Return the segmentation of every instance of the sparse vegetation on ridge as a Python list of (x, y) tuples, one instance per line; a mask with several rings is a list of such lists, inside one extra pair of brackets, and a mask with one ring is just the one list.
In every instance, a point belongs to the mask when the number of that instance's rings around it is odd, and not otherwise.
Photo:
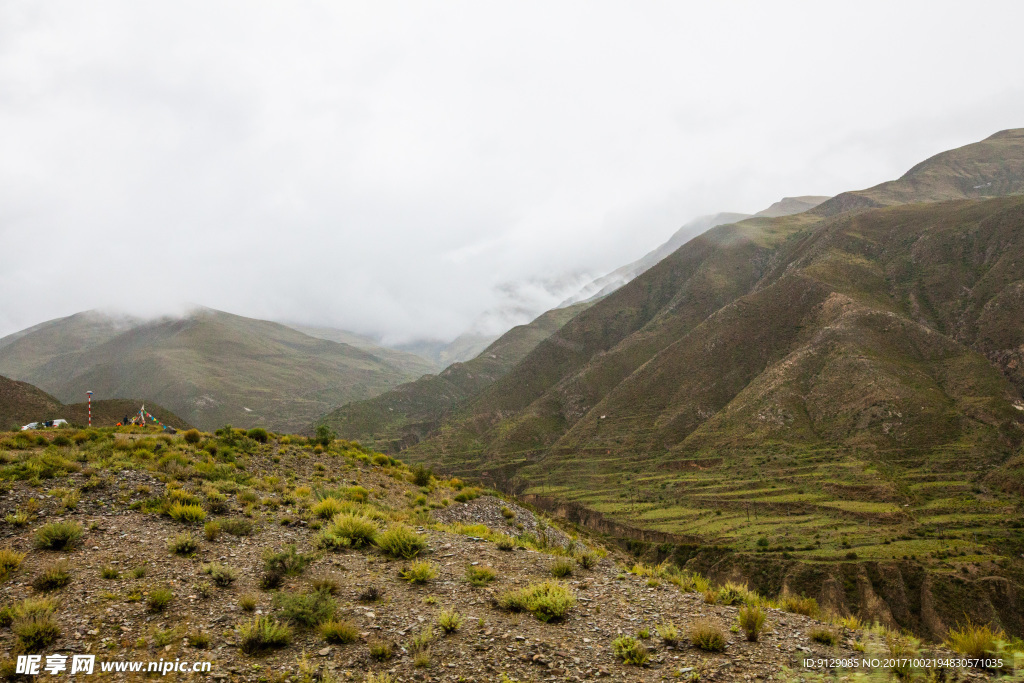
[[(114, 609), (130, 624), (156, 618), (166, 625), (112, 648), (128, 657), (132, 648), (160, 647), (208, 649), (216, 660), (244, 666), (295, 662), (301, 655), (330, 645), (342, 666), (365, 676), (365, 667), (430, 672), (481, 666), (483, 661), (516, 662), (506, 671), (524, 681), (535, 664), (468, 647), (487, 632), (521, 634), (540, 643), (567, 633), (590, 634), (588, 623), (627, 627), (635, 645), (615, 654), (607, 644), (603, 661), (581, 648), (570, 651), (580, 664), (545, 651), (540, 656), (585, 678), (596, 676), (597, 667), (629, 666), (643, 680), (662, 671), (664, 648), (683, 648), (701, 591), (707, 590), (722, 600), (715, 609), (728, 610), (712, 624), (721, 631), (742, 623), (739, 610), (745, 603), (775, 610), (783, 605), (738, 583), (718, 585), (668, 562), (656, 565), (633, 562), (619, 574), (626, 557), (614, 549), (607, 562), (596, 561), (606, 552), (587, 537), (526, 512), (516, 512), (513, 525), (501, 510), (514, 504), (485, 494), (470, 500), (487, 513), (486, 525), (458, 517), (473, 509), (440, 504), (468, 486), (434, 476), (428, 488), (413, 488), (410, 470), (400, 463), (336, 443), (317, 455), (311, 447), (273, 437), (244, 456), (235, 453), (228, 469), (225, 438), (202, 434), (196, 450), (188, 450), (183, 439), (138, 440), (132, 450), (109, 449), (110, 439), (86, 440), (69, 448), (88, 472), (64, 474), (71, 482), (49, 480), (46, 490), (70, 489), (78, 477), (106, 479), (106, 468), (135, 473), (122, 484), (113, 479), (103, 487), (85, 491), (71, 519), (79, 522), (88, 541), (72, 554), (56, 556), (83, 568), (70, 576), (85, 592), (84, 613)], [(172, 505), (210, 499), (212, 491), (225, 496), (225, 509), (206, 518), (222, 528), (216, 540), (204, 541), (165, 514)], [(319, 540), (340, 515), (372, 526), (377, 536), (398, 528), (396, 545), (363, 542), (318, 550)], [(627, 622), (640, 597), (678, 615), (679, 624)], [(55, 559), (53, 552), (31, 549), (13, 573), (32, 578)], [(58, 494), (35, 509), (27, 503), (32, 487), (16, 479), (17, 497), (10, 504), (31, 511), (66, 510)], [(73, 632), (64, 600), (72, 594), (56, 589), (53, 612), (42, 612), (65, 634)], [(0, 641), (20, 642), (12, 629), (18, 602), (0, 606)], [(312, 508), (327, 497), (342, 501), (345, 510), (324, 523)], [(247, 618), (233, 631), (211, 621), (232, 608)], [(37, 523), (11, 537), (13, 547), (31, 547)], [(147, 529), (127, 555), (121, 537), (130, 529)], [(0, 453), (31, 459), (44, 446)], [(565, 565), (572, 571), (562, 582), (550, 578), (554, 566)], [(408, 614), (421, 614), (426, 621), (414, 631), (407, 631)], [(181, 538), (197, 545), (181, 556), (172, 551)], [(770, 635), (761, 656), (782, 657)], [(800, 631), (800, 643), (812, 643), (809, 626)], [(20, 627), (29, 639), (48, 630)], [(503, 552), (496, 541), (511, 539), (513, 550)], [(105, 516), (112, 503), (128, 514)], [(886, 639), (864, 631), (859, 640)], [(242, 536), (224, 532), (238, 522)], [(178, 588), (180, 576), (194, 577)]]

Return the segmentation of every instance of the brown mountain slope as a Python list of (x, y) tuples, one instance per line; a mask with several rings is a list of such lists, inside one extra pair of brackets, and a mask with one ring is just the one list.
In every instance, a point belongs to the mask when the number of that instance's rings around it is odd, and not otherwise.
[(528, 324), (515, 327), (490, 345), (477, 357), (464, 363), (454, 363), (437, 375), (426, 375), (415, 381), (400, 386), (372, 399), (353, 402), (341, 407), (318, 420), (318, 424), (325, 424), (335, 429), (342, 438), (355, 439), (386, 452), (394, 452), (417, 442), (427, 435), (460, 404), (478, 394), (505, 374), (531, 350), (590, 304), (578, 304), (565, 308), (553, 309)]
[[(145, 406), (147, 412), (164, 424), (177, 429), (188, 429), (193, 426), (156, 402), (137, 399), (105, 399), (92, 401), (92, 422), (95, 427), (110, 427), (122, 422), (125, 416), (131, 417), (137, 414), (141, 407)], [(71, 423), (82, 425), (86, 425), (88, 421), (88, 406), (85, 402), (65, 405), (64, 412)], [(147, 425), (152, 423), (147, 417)]]
[[(62, 418), (72, 424), (86, 426), (89, 420), (88, 404), (84, 402), (66, 405), (33, 385), (0, 376), (0, 429), (17, 429), (28, 423)], [(164, 424), (179, 429), (188, 429), (190, 425), (170, 411), (155, 403), (136, 399), (108, 399), (92, 401), (92, 426), (110, 427), (123, 420), (125, 415), (135, 415), (144, 404), (147, 410)]]
[[(1024, 535), (1012, 523), (1024, 508), (1024, 384), (1020, 370), (1024, 345), (1024, 196), (920, 203), (822, 216), (813, 211), (780, 219), (758, 218), (712, 229), (634, 281), (579, 315), (441, 425), (435, 435), (402, 453), (403, 458), (493, 482), (589, 521), (603, 514), (606, 522), (672, 535), (685, 544), (718, 544), (747, 553), (772, 548), (802, 562), (841, 562), (845, 556), (885, 560), (928, 557), (926, 571), (941, 571), (940, 554), (1000, 556), (1012, 564), (1024, 550)], [(1015, 168), (1023, 151), (1011, 135), (1003, 150), (1006, 169)]]
[(62, 406), (59, 400), (30, 384), (0, 376), (0, 430), (6, 429), (11, 430), (31, 422), (62, 418), (61, 410)]

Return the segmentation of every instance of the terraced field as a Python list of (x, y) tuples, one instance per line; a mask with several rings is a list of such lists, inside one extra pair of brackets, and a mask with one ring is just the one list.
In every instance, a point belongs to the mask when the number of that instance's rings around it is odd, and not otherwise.
[[(572, 501), (630, 526), (727, 546), (746, 552), (778, 552), (809, 561), (847, 559), (896, 560), (905, 558), (942, 559), (953, 568), (998, 560), (1009, 546), (1024, 545), (1024, 531), (1013, 521), (1019, 518), (1019, 501), (967, 479), (958, 466), (956, 449), (944, 449), (924, 457), (901, 457), (879, 462), (877, 455), (840, 453), (824, 449), (807, 449), (780, 454), (736, 452), (727, 456), (688, 460), (684, 469), (622, 468), (621, 458), (587, 458), (588, 472), (552, 473), (546, 483), (527, 488), (527, 494)], [(532, 464), (527, 473), (547, 467), (544, 461)]]

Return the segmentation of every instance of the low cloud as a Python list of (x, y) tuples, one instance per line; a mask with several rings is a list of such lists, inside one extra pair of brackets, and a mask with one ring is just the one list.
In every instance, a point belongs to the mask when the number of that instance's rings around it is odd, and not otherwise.
[(146, 316), (181, 309), (187, 301), (251, 316), (336, 326), (393, 340), (452, 337), (467, 330), (490, 331), (526, 319), (563, 299), (566, 289), (641, 256), (694, 216), (722, 211), (757, 211), (784, 195), (837, 193), (895, 177), (926, 156), (1021, 124), (1024, 96), (1017, 74), (1016, 28), (1024, 17), (1019, 3), (989, 4), (985, 14), (957, 4), (859, 4), (855, 14), (847, 8), (749, 4), (494, 3), (150, 3), (9, 2), (0, 7), (0, 239), (4, 247), (0, 335), (80, 309), (112, 308)]

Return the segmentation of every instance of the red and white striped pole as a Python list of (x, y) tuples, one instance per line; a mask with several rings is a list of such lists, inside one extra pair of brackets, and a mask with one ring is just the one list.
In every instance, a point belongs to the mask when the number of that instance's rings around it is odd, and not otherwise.
[(91, 415), (91, 398), (94, 392), (90, 391), (87, 391), (88, 399), (88, 425), (90, 428), (92, 424)]

